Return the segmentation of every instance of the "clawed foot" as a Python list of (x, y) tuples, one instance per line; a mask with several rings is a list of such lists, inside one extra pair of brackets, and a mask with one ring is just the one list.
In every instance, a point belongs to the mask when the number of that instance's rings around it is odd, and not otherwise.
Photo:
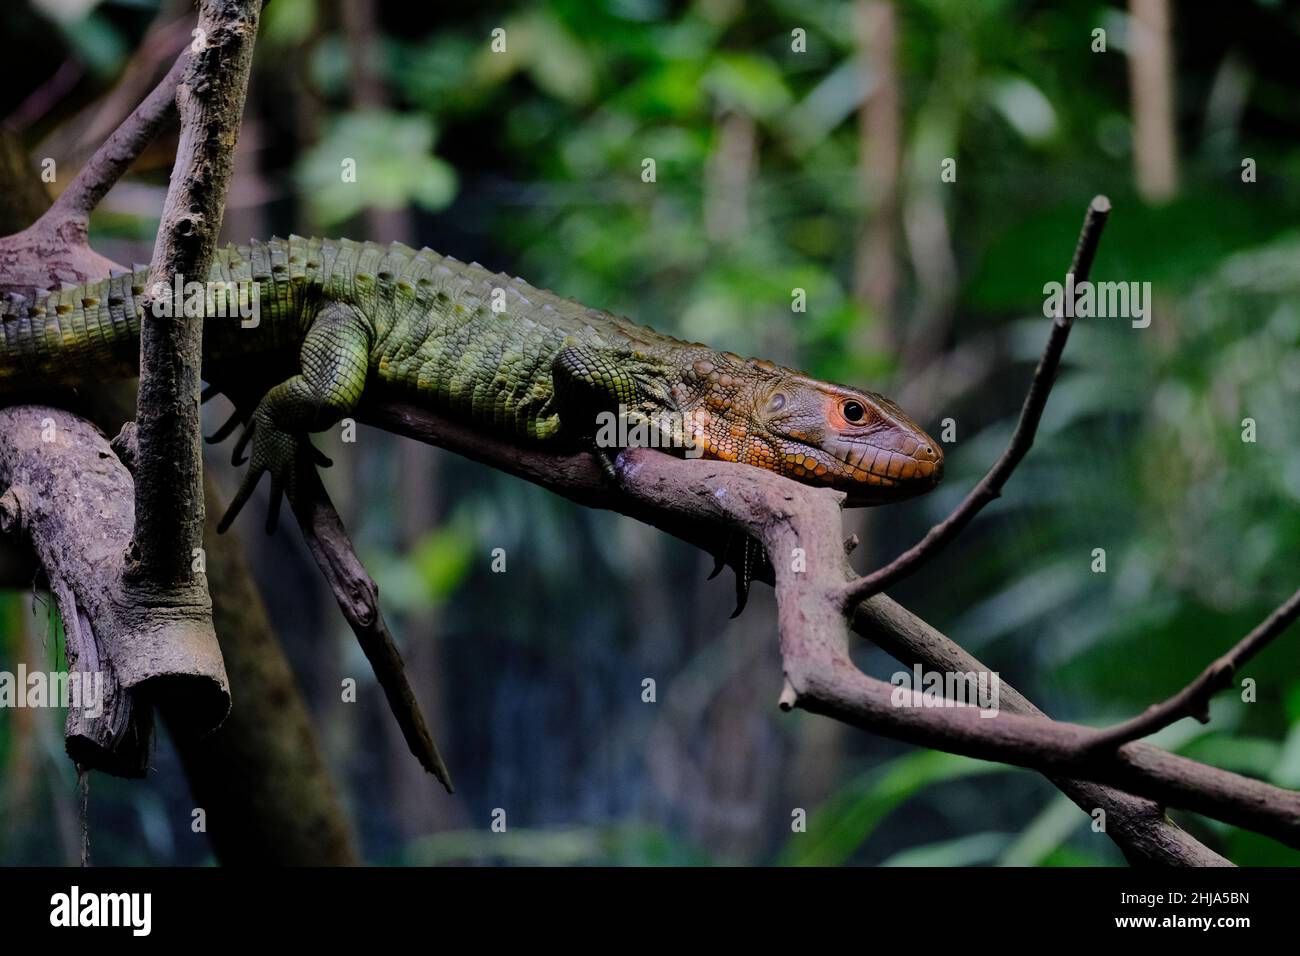
[(746, 607), (751, 585), (757, 571), (765, 560), (763, 544), (748, 535), (729, 531), (726, 543), (722, 551), (715, 555), (715, 567), (709, 576), (710, 580), (717, 576), (729, 564), (735, 572), (736, 607), (731, 615), (732, 619), (738, 617)]
[[(330, 467), (332, 461), (313, 446), (306, 436), (290, 432), (276, 425), (264, 401), (258, 407), (240, 435), (232, 453), (232, 464), (241, 465), (248, 461), (248, 468), (238, 491), (217, 527), (218, 533), (225, 533), (253, 493), (262, 475), (267, 472), (271, 476), (270, 499), (265, 529), (269, 535), (277, 528), (282, 496), (287, 493), (293, 499), (297, 486), (298, 469), (313, 466)], [(211, 440), (218, 440), (233, 429), (228, 422)], [(251, 454), (246, 459), (243, 454), (251, 441)]]

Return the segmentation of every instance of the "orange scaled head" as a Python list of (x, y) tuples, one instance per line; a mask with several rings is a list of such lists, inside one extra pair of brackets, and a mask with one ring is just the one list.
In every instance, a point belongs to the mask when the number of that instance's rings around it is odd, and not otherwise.
[(873, 505), (906, 498), (932, 490), (943, 477), (943, 454), (937, 442), (890, 400), (880, 395), (825, 382), (761, 361), (727, 361), (696, 362), (692, 378), (701, 388), (694, 396), (695, 437), (706, 457), (742, 462), (771, 470), (804, 483), (828, 486), (847, 493), (849, 505)]

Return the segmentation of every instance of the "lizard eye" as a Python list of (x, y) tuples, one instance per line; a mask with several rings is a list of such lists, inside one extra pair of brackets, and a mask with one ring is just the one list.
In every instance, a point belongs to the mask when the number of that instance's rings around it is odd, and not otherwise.
[(784, 407), (786, 403), (786, 398), (783, 393), (777, 392), (770, 397), (767, 407), (767, 412), (772, 413), (781, 411)]
[(866, 411), (862, 404), (856, 401), (850, 400), (844, 403), (842, 407), (842, 412), (846, 420), (852, 423), (861, 423), (865, 417)]

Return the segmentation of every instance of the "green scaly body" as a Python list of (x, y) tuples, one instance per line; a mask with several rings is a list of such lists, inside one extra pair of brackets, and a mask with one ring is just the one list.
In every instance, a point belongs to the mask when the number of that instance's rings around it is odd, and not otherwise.
[[(321, 308), (333, 302), (354, 307), (367, 322), (366, 369), (376, 384), (401, 394), (434, 402), (438, 408), (531, 439), (548, 440), (561, 432), (553, 391), (552, 362), (567, 342), (599, 349), (638, 350), (648, 355), (685, 360), (690, 353), (707, 351), (511, 278), (425, 249), (417, 251), (405, 246), (293, 237), (230, 247), (217, 251), (208, 281), (257, 282), (260, 307), (257, 327), (245, 328), (237, 317), (209, 319), (204, 328), (204, 370), (217, 376), (249, 357), (294, 360)], [(139, 321), (135, 302), (145, 293), (146, 267), (98, 283), (56, 291), (4, 319), (0, 355), (0, 393), (78, 383), (89, 377), (130, 376), (138, 364)], [(365, 379), (357, 375), (335, 383), (344, 392), (359, 394)]]
[[(599, 413), (617, 411), (643, 421), (671, 412), (684, 424), (673, 436), (687, 439), (707, 457), (756, 465), (805, 482), (843, 488), (853, 503), (875, 503), (929, 490), (940, 478), (943, 456), (934, 442), (892, 403), (879, 395), (821, 382), (792, 370), (677, 339), (472, 264), (405, 246), (293, 237), (226, 248), (216, 254), (207, 282), (224, 283), (259, 305), (253, 320), (240, 320), (233, 295), (223, 313), (204, 308), (203, 377), (225, 391), (278, 381), (262, 395), (234, 451), (237, 460), (251, 439), (251, 466), (222, 527), (242, 508), (263, 471), (272, 474), (272, 520), (307, 446), (305, 434), (330, 427), (355, 409), (365, 390), (380, 390), (427, 408), (531, 442), (602, 447), (601, 462), (609, 464), (608, 448), (596, 434)], [(0, 320), (0, 395), (134, 374), (138, 364), (139, 312), (148, 270), (142, 267), (97, 283), (44, 294), (31, 303), (10, 304)], [(168, 289), (154, 299), (171, 302)]]

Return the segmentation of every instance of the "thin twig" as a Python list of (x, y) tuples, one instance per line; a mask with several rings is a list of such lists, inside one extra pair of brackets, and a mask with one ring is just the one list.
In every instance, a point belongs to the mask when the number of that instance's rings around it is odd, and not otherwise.
[(86, 224), (91, 212), (152, 140), (165, 121), (174, 111), (177, 87), (189, 63), (189, 49), (182, 52), (166, 75), (137, 107), (94, 153), (51, 207), (50, 215), (63, 222), (74, 221)]
[(80, 867), (87, 868), (90, 864), (90, 848), (89, 805), (90, 771), (85, 765), (78, 763), (76, 769), (78, 778), (79, 800), (80, 846)]
[[(1029, 387), (1017, 426), (1005, 451), (985, 476), (949, 516), (929, 530), (922, 540), (886, 565), (845, 585), (839, 598), (846, 611), (863, 600), (885, 590), (918, 569), (961, 532), (986, 505), (999, 497), (1003, 486), (1033, 444), (1038, 426), (1053, 385), (1073, 322), (1072, 302), (1054, 318), (1050, 335)], [(1076, 284), (1087, 280), (1111, 206), (1108, 198), (1098, 195), (1089, 205), (1070, 269)]]
[(1186, 716), (1192, 716), (1203, 724), (1209, 721), (1209, 702), (1213, 695), (1230, 684), (1233, 676), (1240, 667), (1290, 626), (1300, 615), (1300, 589), (1290, 597), (1228, 652), (1214, 661), (1193, 680), (1175, 695), (1128, 720), (1099, 731), (1084, 742), (1083, 750), (1093, 753), (1103, 752), (1150, 735)]

